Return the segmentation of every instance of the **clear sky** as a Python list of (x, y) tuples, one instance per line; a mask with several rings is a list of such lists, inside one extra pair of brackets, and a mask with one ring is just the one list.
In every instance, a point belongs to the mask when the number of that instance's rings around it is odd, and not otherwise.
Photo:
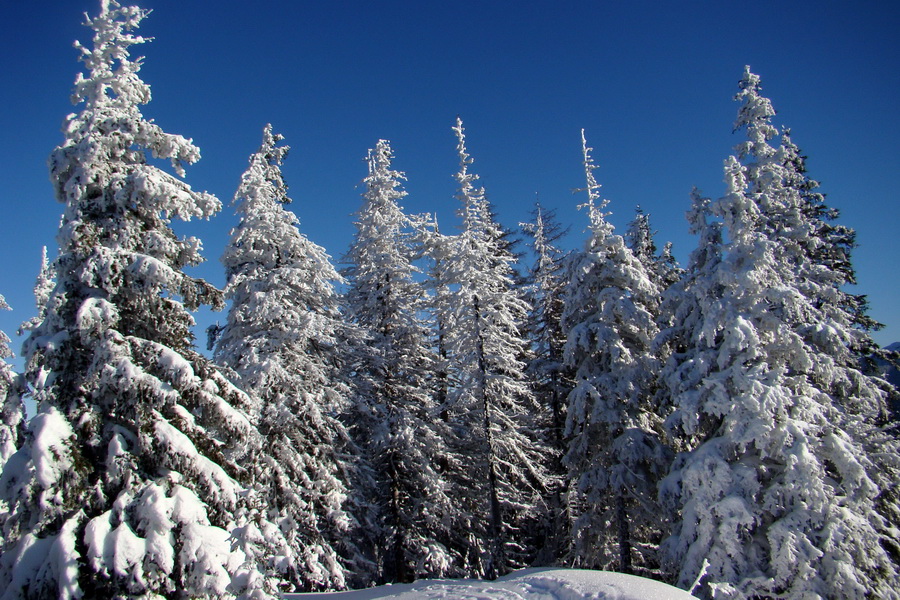
[[(226, 207), (213, 221), (179, 226), (178, 231), (201, 237), (208, 261), (199, 272), (219, 286), (225, 282), (218, 258), (235, 219), (229, 203), (249, 156), (260, 144), (262, 127), (270, 121), (293, 148), (284, 169), (303, 231), (338, 260), (351, 242), (366, 152), (380, 138), (390, 139), (396, 155), (394, 166), (408, 174), (406, 210), (437, 213), (445, 232), (456, 226), (453, 174), (458, 167), (451, 127), (458, 113), (464, 120), (475, 167), (505, 226), (526, 220), (536, 197), (572, 227), (567, 246), (581, 245), (587, 220), (570, 190), (583, 185), (579, 131), (585, 127), (614, 225), (622, 232), (638, 204), (651, 214), (659, 245), (670, 239), (682, 264), (696, 244), (683, 220), (694, 184), (715, 199), (723, 194), (722, 163), (741, 136), (731, 134), (737, 106), (732, 100), (745, 63), (762, 77), (764, 91), (779, 112), (776, 123), (790, 126), (829, 202), (858, 233), (856, 293), (869, 294), (872, 315), (887, 326), (874, 337), (882, 345), (900, 340), (900, 306), (897, 271), (900, 213), (895, 146), (900, 134), (897, 104), (900, 93), (900, 2), (788, 2), (548, 1), (364, 2), (330, 1), (144, 0), (140, 5), (154, 10), (139, 32), (156, 40), (135, 50), (147, 57), (141, 75), (152, 87), (153, 101), (142, 110), (165, 130), (195, 139), (204, 158), (186, 172), (189, 184), (220, 196)], [(89, 30), (81, 25), (83, 12), (97, 13), (99, 1), (52, 0), (43, 2), (6, 1), (0, 8), (0, 84), (2, 88), (0, 163), (0, 291), (15, 310), (0, 314), (0, 328), (13, 337), (18, 324), (34, 314), (32, 288), (43, 244), (55, 255), (54, 239), (62, 207), (53, 198), (45, 161), (51, 150), (63, 140), (59, 125), (73, 108), (68, 100), (79, 64), (72, 41), (90, 42)]]

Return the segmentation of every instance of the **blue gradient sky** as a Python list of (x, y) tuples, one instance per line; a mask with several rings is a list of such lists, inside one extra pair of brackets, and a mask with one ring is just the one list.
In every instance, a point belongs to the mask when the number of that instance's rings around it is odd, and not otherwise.
[[(722, 163), (739, 137), (730, 133), (737, 106), (732, 100), (745, 63), (758, 73), (779, 114), (776, 123), (790, 126), (830, 204), (842, 210), (842, 223), (858, 229), (857, 292), (869, 294), (873, 316), (887, 326), (874, 336), (882, 345), (900, 340), (900, 292), (897, 274), (899, 208), (894, 140), (900, 139), (897, 99), (900, 95), (900, 4), (893, 2), (642, 2), (351, 2), (147, 0), (140, 5), (154, 10), (139, 33), (157, 38), (136, 51), (146, 56), (142, 77), (152, 86), (153, 100), (143, 111), (167, 131), (194, 138), (204, 158), (187, 172), (188, 183), (218, 195), (227, 206), (215, 220), (177, 227), (203, 240), (208, 261), (199, 272), (218, 285), (225, 283), (218, 257), (235, 219), (229, 203), (250, 153), (259, 146), (263, 124), (271, 122), (293, 148), (284, 169), (304, 232), (338, 260), (351, 241), (366, 151), (380, 138), (390, 139), (396, 154), (395, 167), (408, 173), (408, 212), (437, 212), (445, 232), (456, 226), (453, 174), (458, 166), (451, 127), (457, 114), (463, 116), (475, 165), (504, 225), (512, 226), (527, 218), (536, 196), (571, 226), (568, 247), (582, 244), (586, 220), (570, 190), (583, 185), (579, 130), (585, 127), (614, 223), (622, 232), (638, 203), (651, 214), (659, 245), (670, 239), (683, 264), (697, 241), (686, 233), (685, 213), (694, 184), (714, 198), (723, 194)], [(98, 2), (79, 0), (4, 3), (0, 9), (0, 79), (3, 91), (0, 155), (0, 292), (16, 310), (0, 314), (0, 328), (13, 337), (19, 323), (33, 315), (32, 288), (42, 245), (52, 246), (62, 208), (53, 198), (46, 167), (46, 156), (63, 139), (60, 130), (79, 63), (71, 42), (91, 39), (80, 15), (97, 11)]]

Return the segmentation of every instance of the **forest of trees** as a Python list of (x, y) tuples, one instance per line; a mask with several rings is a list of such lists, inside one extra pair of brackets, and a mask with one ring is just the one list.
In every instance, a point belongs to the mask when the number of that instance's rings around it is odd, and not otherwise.
[[(854, 232), (826, 202), (789, 130), (773, 124), (774, 110), (748, 66), (739, 83), (736, 129), (743, 138), (724, 162), (725, 195), (713, 200), (694, 190), (686, 217), (698, 243), (686, 266), (677, 265), (669, 243), (658, 249), (649, 216), (639, 209), (624, 235), (608, 223), (589, 142), (582, 131), (586, 236), (580, 250), (565, 252), (557, 245), (565, 227), (540, 205), (517, 231), (500, 224), (474, 169), (463, 123), (457, 118), (459, 227), (439, 229), (434, 216), (403, 213), (404, 174), (393, 169), (390, 142), (380, 139), (370, 151), (355, 236), (339, 270), (298, 224), (281, 170), (289, 149), (268, 125), (233, 198), (238, 220), (223, 255), (225, 290), (184, 272), (201, 261), (199, 239), (177, 237), (170, 221), (210, 217), (221, 209), (220, 200), (185, 183), (185, 167), (199, 159), (199, 150), (185, 137), (167, 133), (140, 112), (151, 96), (129, 48), (146, 41), (133, 32), (148, 12), (109, 0), (89, 22), (94, 44), (79, 47), (85, 70), (75, 81), (76, 111), (48, 162), (56, 198), (64, 206), (55, 258), (45, 258), (35, 288), (36, 316), (24, 324), (23, 372), (11, 367), (10, 339), (0, 331), (0, 598), (273, 598), (284, 592), (356, 588), (428, 577), (491, 579), (532, 564), (611, 570), (667, 581), (707, 598), (900, 598), (900, 474), (894, 388), (877, 373), (872, 357), (896, 360), (873, 344), (865, 297), (852, 294)], [(195, 348), (192, 311), (203, 305), (228, 312), (223, 325), (209, 328), (209, 356)], [(524, 245), (535, 261), (523, 266)], [(26, 419), (27, 398), (37, 407)]]

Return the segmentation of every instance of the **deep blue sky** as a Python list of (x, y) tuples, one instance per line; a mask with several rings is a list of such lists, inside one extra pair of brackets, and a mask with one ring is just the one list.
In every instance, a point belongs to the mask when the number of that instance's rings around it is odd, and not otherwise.
[[(396, 154), (395, 167), (408, 173), (409, 212), (437, 212), (445, 231), (456, 225), (453, 174), (458, 166), (451, 127), (458, 113), (464, 120), (475, 167), (505, 226), (527, 219), (536, 195), (572, 228), (567, 245), (581, 245), (586, 220), (570, 190), (583, 185), (579, 130), (585, 127), (614, 223), (622, 232), (638, 204), (651, 213), (660, 244), (671, 239), (682, 263), (695, 245), (683, 217), (694, 184), (714, 198), (723, 194), (722, 162), (741, 137), (730, 133), (737, 106), (732, 100), (745, 63), (752, 65), (779, 113), (776, 123), (790, 126), (830, 204), (842, 210), (842, 222), (858, 230), (858, 292), (870, 295), (873, 316), (888, 326), (874, 337), (882, 344), (900, 340), (900, 294), (897, 273), (899, 211), (895, 141), (900, 138), (897, 100), (900, 95), (900, 4), (893, 2), (609, 2), (410, 2), (145, 0), (141, 5), (154, 10), (139, 32), (156, 40), (136, 49), (147, 58), (141, 74), (153, 89), (153, 100), (143, 111), (167, 131), (194, 138), (204, 158), (187, 172), (187, 182), (218, 195), (227, 206), (212, 222), (187, 224), (178, 230), (202, 237), (208, 261), (201, 273), (219, 286), (224, 283), (218, 256), (235, 220), (229, 203), (250, 153), (259, 146), (263, 124), (271, 122), (293, 148), (284, 169), (304, 232), (338, 259), (350, 244), (366, 152), (380, 138), (390, 139)], [(77, 0), (4, 3), (0, 11), (0, 80), (4, 91), (0, 122), (0, 207), (0, 290), (15, 310), (0, 314), (0, 328), (10, 334), (33, 313), (32, 287), (42, 244), (52, 246), (62, 207), (53, 198), (46, 167), (46, 156), (62, 139), (60, 124), (72, 107), (68, 99), (79, 64), (72, 41), (90, 42), (89, 30), (80, 25), (83, 11), (95, 13), (100, 2)]]

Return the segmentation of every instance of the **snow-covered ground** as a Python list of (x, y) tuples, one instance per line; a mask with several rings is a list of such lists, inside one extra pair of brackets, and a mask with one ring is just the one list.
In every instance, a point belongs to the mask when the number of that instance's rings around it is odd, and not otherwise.
[(287, 594), (284, 599), (305, 600), (373, 600), (380, 599), (415, 600), (688, 600), (696, 598), (683, 590), (656, 581), (624, 574), (600, 571), (545, 568), (518, 571), (494, 581), (458, 580), (424, 580), (409, 584), (392, 585), (345, 592), (297, 594)]

